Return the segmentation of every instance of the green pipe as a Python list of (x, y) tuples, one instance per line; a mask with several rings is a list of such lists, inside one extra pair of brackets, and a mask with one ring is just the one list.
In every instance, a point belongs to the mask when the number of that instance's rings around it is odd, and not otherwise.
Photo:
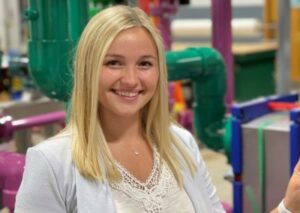
[(97, 14), (98, 13), (102, 10), (110, 6), (111, 5), (115, 4), (115, 0), (89, 0), (89, 16), (90, 18)]
[(215, 50), (211, 48), (189, 48), (183, 51), (171, 51), (166, 53), (166, 57), (168, 70), (169, 79), (170, 81), (187, 79), (191, 80), (194, 96), (193, 113), (194, 111), (194, 121), (196, 133), (202, 143), (215, 150), (219, 150), (223, 148), (223, 137), (220, 130), (223, 129), (224, 124), (225, 105), (224, 107), (225, 85), (225, 68), (224, 61), (220, 54)]
[(53, 0), (49, 1), (40, 1), (43, 6), (43, 10), (40, 15), (44, 15), (43, 23), (45, 27), (44, 28), (44, 39), (51, 40), (64, 40), (69, 37), (68, 36), (68, 29), (64, 26), (67, 26), (68, 22), (67, 13), (66, 15), (67, 2), (62, 0)]
[(81, 33), (86, 25), (88, 21), (88, 1), (86, 0), (68, 0), (68, 11), (69, 25), (70, 39), (73, 41), (77, 43), (78, 39), (79, 40)]
[(44, 33), (43, 35), (44, 27), (44, 26), (41, 20), (42, 9), (40, 8), (44, 8), (40, 5), (41, 1), (35, 0), (30, 0), (32, 1), (28, 1), (29, 8), (25, 10), (25, 17), (29, 22), (30, 39), (33, 40), (39, 40), (44, 38)]
[[(75, 22), (80, 19), (75, 19), (75, 13), (69, 14), (70, 10), (68, 10), (68, 0), (29, 0), (28, 4), (29, 6), (25, 13), (25, 17), (29, 20), (29, 24), (30, 34), (28, 51), (29, 59), (29, 66), (30, 72), (34, 81), (42, 92), (50, 98), (66, 101), (69, 99), (72, 86), (72, 66), (73, 50), (82, 29), (85, 24), (82, 23), (85, 18), (83, 14), (88, 12), (81, 11), (78, 15), (83, 16), (77, 24), (79, 26), (75, 26)], [(70, 1), (73, 10), (77, 11), (83, 10), (83, 4), (87, 2), (83, 1)], [(71, 22), (69, 18), (74, 18)], [(75, 10), (76, 4), (78, 9)]]
[(49, 1), (35, 0), (29, 0), (29, 7), (25, 13), (25, 17), (30, 21), (30, 25), (31, 39), (36, 40), (65, 40), (68, 36), (68, 29), (64, 26), (67, 26), (68, 22), (67, 16), (66, 12), (67, 4), (65, 0), (53, 0)]

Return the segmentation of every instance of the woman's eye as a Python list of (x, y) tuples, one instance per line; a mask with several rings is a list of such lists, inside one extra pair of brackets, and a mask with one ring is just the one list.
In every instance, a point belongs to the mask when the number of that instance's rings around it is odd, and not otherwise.
[(121, 65), (120, 61), (116, 60), (111, 60), (106, 62), (105, 61), (105, 66), (112, 67), (117, 67), (121, 66)]
[(148, 61), (143, 61), (141, 62), (140, 62), (138, 66), (141, 68), (145, 69), (149, 68), (153, 66), (153, 63)]

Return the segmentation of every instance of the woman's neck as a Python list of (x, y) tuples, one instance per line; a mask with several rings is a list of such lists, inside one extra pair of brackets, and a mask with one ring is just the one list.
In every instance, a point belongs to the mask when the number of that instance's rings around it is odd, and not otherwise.
[(123, 117), (121, 118), (117, 116), (108, 116), (110, 117), (103, 115), (105, 116), (101, 116), (101, 124), (104, 134), (106, 138), (107, 142), (112, 142), (131, 141), (143, 137), (141, 121), (140, 116), (130, 117)]

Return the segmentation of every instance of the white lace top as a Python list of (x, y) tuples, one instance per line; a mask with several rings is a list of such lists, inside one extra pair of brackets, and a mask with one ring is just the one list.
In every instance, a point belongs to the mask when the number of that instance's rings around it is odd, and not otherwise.
[(172, 213), (180, 211), (182, 213), (193, 213), (195, 212), (191, 201), (184, 189), (180, 189), (173, 174), (165, 162), (159, 167), (160, 163), (159, 154), (154, 147), (154, 164), (150, 175), (144, 183), (141, 182), (136, 178), (118, 162), (116, 164), (122, 176), (122, 180), (117, 183), (111, 183), (112, 192), (116, 207), (118, 213), (163, 213)]

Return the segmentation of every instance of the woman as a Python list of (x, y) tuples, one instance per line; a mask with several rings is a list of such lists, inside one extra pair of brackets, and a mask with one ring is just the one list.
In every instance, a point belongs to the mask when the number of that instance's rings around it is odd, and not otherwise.
[(291, 177), (287, 187), (286, 193), (284, 198), (281, 202), (276, 209), (275, 209), (270, 213), (300, 213), (300, 160), (299, 160), (294, 169), (294, 171)]
[(73, 212), (91, 213), (96, 212), (205, 212), (224, 212), (199, 152), (196, 142), (190, 133), (171, 122), (168, 110), (167, 81), (167, 73), (162, 42), (158, 32), (141, 9), (124, 6), (115, 6), (101, 12), (90, 20), (83, 32), (78, 45), (75, 60), (74, 85), (71, 104), (72, 104), (70, 121), (65, 131), (43, 143), (28, 150), (25, 172), (17, 198), (15, 212), (28, 212), (32, 213), (43, 212), (54, 212), (58, 213)]

